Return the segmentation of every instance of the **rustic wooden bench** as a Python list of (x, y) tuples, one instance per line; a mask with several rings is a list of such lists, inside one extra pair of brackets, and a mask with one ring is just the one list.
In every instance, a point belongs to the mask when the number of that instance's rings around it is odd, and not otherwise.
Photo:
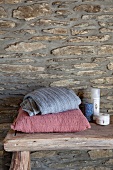
[(10, 170), (30, 170), (30, 151), (47, 150), (64, 150), (71, 149), (69, 150), (88, 149), (113, 149), (113, 124), (107, 125), (109, 126), (104, 126), (96, 125), (95, 123), (91, 123), (91, 129), (86, 130), (81, 132), (71, 133), (40, 133), (28, 134), (16, 132), (18, 133), (16, 133), (12, 130), (11, 129), (4, 140), (4, 147), (5, 151), (9, 152), (13, 152), (12, 160), (10, 168)]

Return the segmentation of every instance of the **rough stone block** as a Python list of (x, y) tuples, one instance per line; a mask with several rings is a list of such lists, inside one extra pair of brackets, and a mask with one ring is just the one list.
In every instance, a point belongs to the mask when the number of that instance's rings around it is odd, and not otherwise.
[(113, 46), (111, 45), (102, 45), (98, 50), (98, 54), (102, 54), (100, 55), (105, 54), (103, 55), (109, 54), (113, 54)]
[(42, 3), (38, 4), (34, 4), (29, 6), (21, 6), (17, 8), (19, 9), (14, 10), (13, 13), (13, 17), (15, 18), (28, 20), (28, 21), (35, 18), (42, 16), (44, 16), (50, 14), (51, 14), (51, 10), (48, 4), (46, 3)]
[(11, 44), (12, 45), (8, 44), (10, 45), (6, 48), (4, 49), (7, 51), (11, 51), (20, 53), (21, 52), (28, 52), (40, 49), (45, 48), (46, 48), (46, 45), (43, 44), (39, 42), (34, 42), (30, 43), (24, 42), (19, 42), (21, 43)]
[(58, 55), (62, 55), (60, 56), (67, 55), (84, 55), (85, 54), (90, 55), (94, 53), (95, 53), (94, 48), (93, 46), (64, 46), (66, 47), (62, 47), (55, 49), (52, 50), (52, 54), (57, 56)]
[(0, 18), (6, 18), (7, 16), (7, 14), (4, 8), (2, 7), (0, 7)]
[(84, 11), (90, 13), (95, 13), (100, 12), (101, 8), (99, 5), (92, 5), (88, 4), (84, 4), (82, 5), (76, 6), (74, 9), (74, 10), (79, 11)]
[(53, 28), (49, 29), (45, 29), (41, 30), (45, 33), (56, 34), (62, 34), (60, 35), (64, 34), (67, 34), (68, 32), (68, 30), (64, 28)]
[[(96, 42), (102, 42), (107, 41), (111, 38), (110, 35), (96, 36), (92, 35), (94, 36), (77, 36), (74, 38), (69, 39), (68, 41), (71, 42), (91, 42), (89, 43)], [(74, 31), (74, 33), (75, 33), (75, 32)]]
[(108, 157), (112, 157), (113, 155), (113, 151), (111, 150), (100, 150), (102, 151), (98, 150), (92, 150), (88, 152), (90, 156), (90, 158), (94, 160), (100, 158)]

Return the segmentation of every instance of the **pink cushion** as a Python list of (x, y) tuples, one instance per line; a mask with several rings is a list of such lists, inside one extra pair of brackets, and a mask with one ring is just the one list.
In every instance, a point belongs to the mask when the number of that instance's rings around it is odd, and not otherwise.
[(38, 115), (32, 116), (30, 117), (27, 112), (23, 111), (20, 107), (19, 112), (19, 113), (16, 119), (12, 125), (11, 126), (12, 129), (15, 130), (27, 133), (42, 132), (74, 132), (86, 130), (88, 128), (90, 128), (90, 125), (86, 118), (80, 110), (73, 110), (62, 112), (56, 114)]

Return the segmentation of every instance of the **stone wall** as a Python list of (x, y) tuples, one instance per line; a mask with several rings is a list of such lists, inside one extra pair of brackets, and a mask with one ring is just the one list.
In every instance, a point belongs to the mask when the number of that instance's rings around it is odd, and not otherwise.
[[(113, 4), (112, 0), (58, 0), (60, 1), (52, 0), (0, 0), (0, 44), (0, 105), (0, 168), (2, 169), (2, 164), (8, 165), (10, 162), (10, 155), (6, 153), (4, 155), (2, 141), (10, 127), (11, 122), (12, 122), (17, 114), (17, 111), (24, 95), (31, 91), (44, 86), (65, 86), (71, 88), (80, 96), (91, 87), (97, 87), (101, 89), (101, 111), (111, 114), (113, 113)], [(113, 162), (113, 150), (91, 151), (87, 151), (68, 151), (60, 152), (56, 151), (46, 152), (38, 152), (32, 153), (32, 170), (39, 169), (62, 169), (93, 170), (112, 170)], [(5, 157), (5, 161), (3, 161), (3, 157)]]

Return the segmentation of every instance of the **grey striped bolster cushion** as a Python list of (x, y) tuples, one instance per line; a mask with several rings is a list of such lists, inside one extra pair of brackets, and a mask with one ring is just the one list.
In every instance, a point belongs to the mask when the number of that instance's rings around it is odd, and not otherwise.
[(41, 88), (30, 93), (25, 96), (23, 102), (21, 104), (22, 109), (27, 112), (31, 116), (38, 114), (40, 111), (42, 115), (50, 113), (56, 113), (66, 111), (68, 110), (79, 109), (79, 106), (81, 102), (80, 98), (75, 94), (73, 90), (62, 87), (44, 87), (46, 88)]

